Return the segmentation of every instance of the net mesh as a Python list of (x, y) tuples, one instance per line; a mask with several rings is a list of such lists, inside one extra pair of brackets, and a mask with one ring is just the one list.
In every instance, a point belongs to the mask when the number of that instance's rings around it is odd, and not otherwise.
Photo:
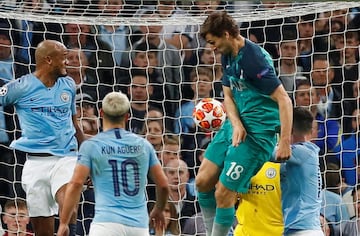
[[(46, 38), (63, 42), (69, 49), (68, 62), (68, 73), (78, 83), (77, 98), (79, 124), (88, 135), (94, 135), (102, 129), (98, 112), (104, 95), (110, 91), (122, 91), (128, 94), (132, 105), (129, 129), (148, 138), (155, 148), (160, 159), (165, 163), (169, 155), (180, 155), (189, 167), (189, 182), (170, 184), (180, 195), (184, 185), (189, 197), (184, 204), (189, 207), (191, 214), (181, 214), (177, 223), (184, 235), (202, 235), (196, 222), (190, 229), (185, 227), (185, 220), (199, 212), (193, 181), (200, 163), (201, 154), (214, 133), (204, 131), (193, 126), (191, 115), (193, 101), (208, 96), (222, 100), (220, 55), (211, 51), (199, 34), (200, 25), (211, 11), (227, 10), (235, 19), (241, 30), (241, 34), (262, 46), (270, 53), (284, 86), (296, 105), (319, 107), (319, 116), (314, 141), (321, 149), (321, 166), (324, 177), (324, 186), (337, 192), (341, 190), (328, 173), (344, 178), (349, 185), (357, 185), (357, 144), (358, 114), (355, 109), (359, 108), (358, 101), (359, 36), (360, 16), (358, 12), (360, 3), (356, 1), (255, 3), (251, 1), (210, 1), (209, 5), (200, 1), (178, 1), (175, 9), (172, 1), (123, 1), (119, 0), (81, 1), (0, 1), (0, 85), (34, 70), (34, 52), (37, 44)], [(6, 200), (25, 197), (21, 184), (21, 172), (26, 158), (24, 153), (12, 151), (8, 147), (11, 141), (19, 137), (21, 131), (14, 109), (0, 106), (0, 202), (3, 207)], [(86, 235), (93, 215), (94, 197), (91, 185), (82, 195), (78, 215), (78, 235)], [(308, 102), (299, 100), (300, 93), (306, 94), (313, 88), (321, 92), (327, 86), (309, 79), (310, 85), (306, 88), (306, 80), (327, 71), (325, 80), (334, 90), (331, 112), (325, 102), (318, 101), (322, 94), (316, 97), (311, 95)], [(325, 202), (324, 215), (336, 208), (342, 209), (347, 206), (351, 217), (354, 213), (352, 199), (344, 199), (333, 205)], [(312, 64), (324, 55), (330, 64), (324, 68)], [(154, 184), (149, 181), (147, 193), (150, 203), (154, 198)], [(347, 218), (329, 219), (336, 227), (348, 221)], [(173, 150), (171, 145), (180, 145), (180, 150)], [(343, 195), (351, 188), (343, 188)], [(196, 80), (208, 76), (212, 79)], [(175, 207), (180, 207), (176, 200)], [(295, 44), (295, 52), (291, 49)]]

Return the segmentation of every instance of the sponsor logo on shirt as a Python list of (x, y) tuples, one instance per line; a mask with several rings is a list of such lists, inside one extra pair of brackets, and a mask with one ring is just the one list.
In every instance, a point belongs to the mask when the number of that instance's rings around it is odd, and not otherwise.
[(265, 69), (259, 73), (257, 74), (257, 78), (260, 79), (269, 72), (269, 68), (267, 68)]
[(60, 97), (63, 102), (69, 102), (70, 98), (70, 95), (68, 93), (64, 92), (63, 92)]
[(267, 178), (272, 179), (276, 177), (277, 173), (277, 172), (275, 168), (270, 168), (266, 170), (265, 174)]

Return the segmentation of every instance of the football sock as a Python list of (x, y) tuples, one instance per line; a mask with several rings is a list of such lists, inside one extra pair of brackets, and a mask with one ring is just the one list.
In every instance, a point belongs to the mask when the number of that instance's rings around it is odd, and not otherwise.
[(227, 236), (231, 226), (232, 226), (234, 218), (235, 211), (234, 207), (230, 207), (232, 208), (217, 208), (216, 211), (216, 215), (215, 217), (211, 236)]
[(203, 217), (204, 222), (207, 235), (207, 236), (211, 236), (216, 209), (215, 190), (215, 189), (209, 192), (199, 192), (198, 195), (198, 200), (201, 210)]

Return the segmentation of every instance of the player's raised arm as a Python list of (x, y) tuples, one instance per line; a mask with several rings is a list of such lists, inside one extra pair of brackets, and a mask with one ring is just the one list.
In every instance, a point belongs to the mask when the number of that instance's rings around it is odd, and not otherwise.
[(76, 139), (77, 137), (78, 145), (80, 146), (83, 141), (87, 139), (83, 132), (83, 131), (79, 126), (77, 120), (76, 115), (73, 115), (72, 118), (73, 124), (76, 132), (75, 135)]
[(150, 168), (150, 178), (155, 182), (156, 186), (156, 202), (154, 207), (150, 214), (150, 218), (151, 224), (154, 224), (154, 228), (161, 228), (164, 226), (165, 220), (162, 212), (163, 212), (167, 202), (169, 193), (168, 182), (168, 180), (163, 171), (160, 164), (156, 164)]
[(238, 146), (240, 142), (244, 141), (246, 137), (246, 131), (240, 119), (239, 113), (234, 101), (234, 99), (230, 87), (224, 86), (223, 85), (224, 101), (224, 105), (226, 110), (227, 116), (229, 119), (231, 123), (233, 128), (232, 145), (234, 146)]
[(279, 85), (274, 91), (271, 95), (271, 98), (277, 102), (279, 107), (279, 112), (281, 127), (279, 144), (277, 149), (275, 158), (280, 161), (289, 159), (291, 155), (291, 149), (290, 145), (291, 141), (291, 136), (293, 116), (293, 108), (292, 103), (288, 95), (283, 86), (284, 85)]

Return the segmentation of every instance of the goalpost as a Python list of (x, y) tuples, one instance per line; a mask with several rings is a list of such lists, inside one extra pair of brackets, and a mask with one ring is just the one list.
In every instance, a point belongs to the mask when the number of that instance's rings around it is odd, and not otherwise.
[[(47, 0), (29, 1), (5, 0), (0, 2), (0, 39), (4, 36), (9, 38), (10, 44), (4, 48), (11, 48), (10, 57), (1, 58), (3, 46), (0, 40), (0, 79), (5, 83), (19, 75), (32, 71), (35, 65), (33, 54), (37, 43), (46, 38), (62, 41), (74, 53), (70, 63), (74, 77), (79, 76), (81, 87), (78, 93), (85, 93), (91, 97), (79, 96), (79, 121), (82, 127), (93, 134), (100, 131), (100, 120), (96, 111), (100, 107), (103, 96), (109, 91), (118, 90), (129, 93), (130, 101), (135, 103), (136, 99), (130, 95), (135, 89), (131, 81), (141, 66), (149, 77), (146, 89), (147, 101), (151, 106), (163, 112), (163, 117), (152, 118), (140, 117), (133, 111), (132, 130), (138, 133), (143, 131), (136, 125), (143, 124), (148, 131), (147, 120), (161, 119), (162, 137), (176, 135), (175, 124), (180, 119), (192, 119), (189, 115), (177, 117), (176, 111), (183, 103), (194, 100), (191, 84), (198, 84), (190, 79), (192, 69), (204, 66), (210, 68), (214, 77), (222, 74), (214, 54), (208, 63), (202, 57), (207, 50), (205, 43), (199, 36), (199, 27), (207, 17), (207, 11), (212, 9), (212, 5), (202, 8), (198, 5), (199, 1), (177, 1), (178, 10), (170, 17), (161, 17), (156, 7), (157, 1), (149, 1), (123, 0), (123, 5), (119, 7), (120, 0), (93, 1), (89, 0)], [(346, 37), (348, 31), (359, 34), (360, 20), (360, 2), (354, 1), (310, 2), (293, 2), (274, 3), (246, 1), (222, 1), (215, 9), (228, 11), (238, 23), (242, 34), (267, 49), (274, 59), (275, 66), (280, 65), (281, 58), (290, 59), (280, 53), (280, 45), (285, 42), (295, 41), (299, 51), (302, 41), (310, 42), (310, 52), (296, 55), (295, 60), (298, 66), (304, 60), (301, 69), (291, 73), (292, 78), (305, 78), (310, 76), (313, 71), (311, 67), (306, 67), (306, 58), (310, 58), (308, 63), (312, 63), (312, 56), (318, 54), (327, 55), (330, 59), (335, 53), (340, 62), (330, 65), (344, 76), (343, 68), (359, 64), (359, 49), (356, 56), (356, 62), (347, 63), (344, 57), (347, 44)], [(21, 172), (25, 159), (24, 154), (8, 149), (9, 142), (18, 136), (21, 129), (11, 108), (3, 108), (0, 104), (0, 204), (4, 204), (6, 200), (25, 197), (21, 187)], [(183, 157), (189, 166), (190, 176), (193, 178), (199, 165), (198, 154), (206, 140), (210, 139), (212, 134), (197, 130), (185, 131), (180, 121), (180, 133), (175, 137), (183, 141), (182, 150)], [(348, 81), (336, 80), (332, 82), (341, 92), (340, 109), (341, 117), (337, 117), (342, 133), (352, 134), (351, 127), (352, 114), (346, 113), (347, 104), (356, 102), (357, 98), (349, 95), (347, 91), (360, 77)], [(93, 197), (93, 192), (84, 192), (79, 209), (79, 232), (85, 232), (92, 217)], [(300, 23), (310, 24), (312, 28), (310, 35), (303, 37), (299, 32)], [(215, 78), (212, 95), (221, 100), (219, 78)], [(137, 54), (146, 52), (149, 58), (142, 62), (134, 60)], [(337, 149), (325, 148), (325, 153), (342, 154), (342, 145)], [(162, 43), (154, 46), (145, 40), (158, 37)], [(83, 112), (90, 107), (95, 108), (95, 113), (89, 118)], [(155, 52), (156, 62), (151, 60), (149, 52)], [(356, 171), (356, 166), (346, 166), (347, 170)], [(165, 1), (165, 11), (172, 1)], [(316, 43), (318, 39), (325, 40), (326, 44)], [(105, 29), (115, 31), (106, 35)], [(153, 29), (160, 26), (164, 29), (157, 31)], [(174, 31), (179, 37), (172, 38)], [(334, 40), (339, 40), (340, 44), (335, 45)], [(164, 41), (173, 42), (164, 46)], [(156, 150), (161, 158), (161, 149)], [(326, 120), (334, 120), (328, 116)], [(352, 45), (353, 49), (360, 46)], [(293, 91), (288, 92), (293, 97)], [(10, 74), (9, 78), (3, 77)]]

